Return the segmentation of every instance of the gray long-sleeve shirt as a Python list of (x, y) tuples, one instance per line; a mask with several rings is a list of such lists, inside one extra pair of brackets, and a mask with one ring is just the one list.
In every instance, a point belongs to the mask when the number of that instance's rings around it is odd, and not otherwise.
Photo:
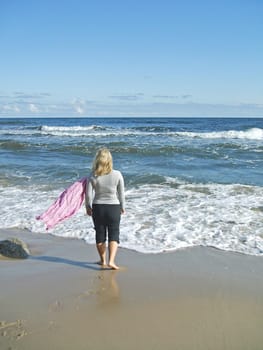
[(89, 178), (88, 185), (86, 189), (86, 194), (85, 201), (86, 207), (92, 207), (92, 204), (120, 204), (122, 210), (125, 210), (125, 203), (124, 182), (123, 177), (120, 171), (116, 170), (112, 170), (109, 174), (105, 175), (97, 176), (90, 176)]

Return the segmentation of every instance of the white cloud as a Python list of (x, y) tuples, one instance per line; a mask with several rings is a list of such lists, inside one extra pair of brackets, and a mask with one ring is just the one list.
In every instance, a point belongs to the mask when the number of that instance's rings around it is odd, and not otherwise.
[(75, 113), (82, 115), (86, 112), (86, 101), (85, 101), (81, 99), (74, 98), (72, 102), (72, 106), (74, 111), (75, 111)]
[[(254, 103), (224, 104), (210, 103), (200, 103), (192, 102), (192, 95), (156, 95), (148, 96), (142, 93), (109, 95), (100, 100), (90, 100), (77, 97), (67, 101), (54, 99), (47, 93), (35, 93), (34, 96), (44, 95), (46, 99), (43, 98), (30, 100), (29, 96), (22, 98), (22, 92), (16, 92), (11, 96), (7, 96), (4, 92), (0, 97), (0, 116), (56, 116), (60, 117), (77, 116), (168, 116), (175, 117), (216, 116), (221, 117), (230, 116), (243, 117), (241, 116), (254, 117), (263, 117), (263, 105)], [(19, 93), (21, 97), (18, 99)]]
[(33, 113), (39, 113), (39, 109), (35, 104), (31, 103), (30, 103), (28, 107), (29, 111)]
[(16, 105), (6, 105), (2, 106), (3, 113), (4, 112), (8, 112), (6, 113), (12, 112), (19, 113), (21, 111), (19, 107)]

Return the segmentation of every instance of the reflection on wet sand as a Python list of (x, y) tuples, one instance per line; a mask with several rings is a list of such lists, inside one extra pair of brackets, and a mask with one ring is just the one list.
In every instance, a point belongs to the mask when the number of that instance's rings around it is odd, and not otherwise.
[(116, 276), (118, 272), (115, 270), (101, 270), (98, 274), (97, 276), (95, 289), (96, 289), (97, 304), (102, 307), (106, 307), (105, 306), (109, 307), (116, 306), (120, 301), (120, 292), (118, 284), (116, 278)]

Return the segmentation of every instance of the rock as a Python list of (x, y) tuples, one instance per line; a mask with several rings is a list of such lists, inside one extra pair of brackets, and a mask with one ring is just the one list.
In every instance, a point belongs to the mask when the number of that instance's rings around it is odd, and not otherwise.
[(26, 259), (30, 254), (30, 252), (26, 244), (22, 241), (16, 238), (11, 238), (6, 240), (0, 241), (0, 255), (2, 255), (6, 257), (20, 259)]

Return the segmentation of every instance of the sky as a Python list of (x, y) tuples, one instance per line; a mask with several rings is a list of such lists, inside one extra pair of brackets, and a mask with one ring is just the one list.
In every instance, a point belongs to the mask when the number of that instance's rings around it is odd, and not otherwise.
[(263, 0), (89, 0), (0, 0), (0, 116), (38, 117), (111, 117), (168, 117), (250, 117), (263, 116)]

